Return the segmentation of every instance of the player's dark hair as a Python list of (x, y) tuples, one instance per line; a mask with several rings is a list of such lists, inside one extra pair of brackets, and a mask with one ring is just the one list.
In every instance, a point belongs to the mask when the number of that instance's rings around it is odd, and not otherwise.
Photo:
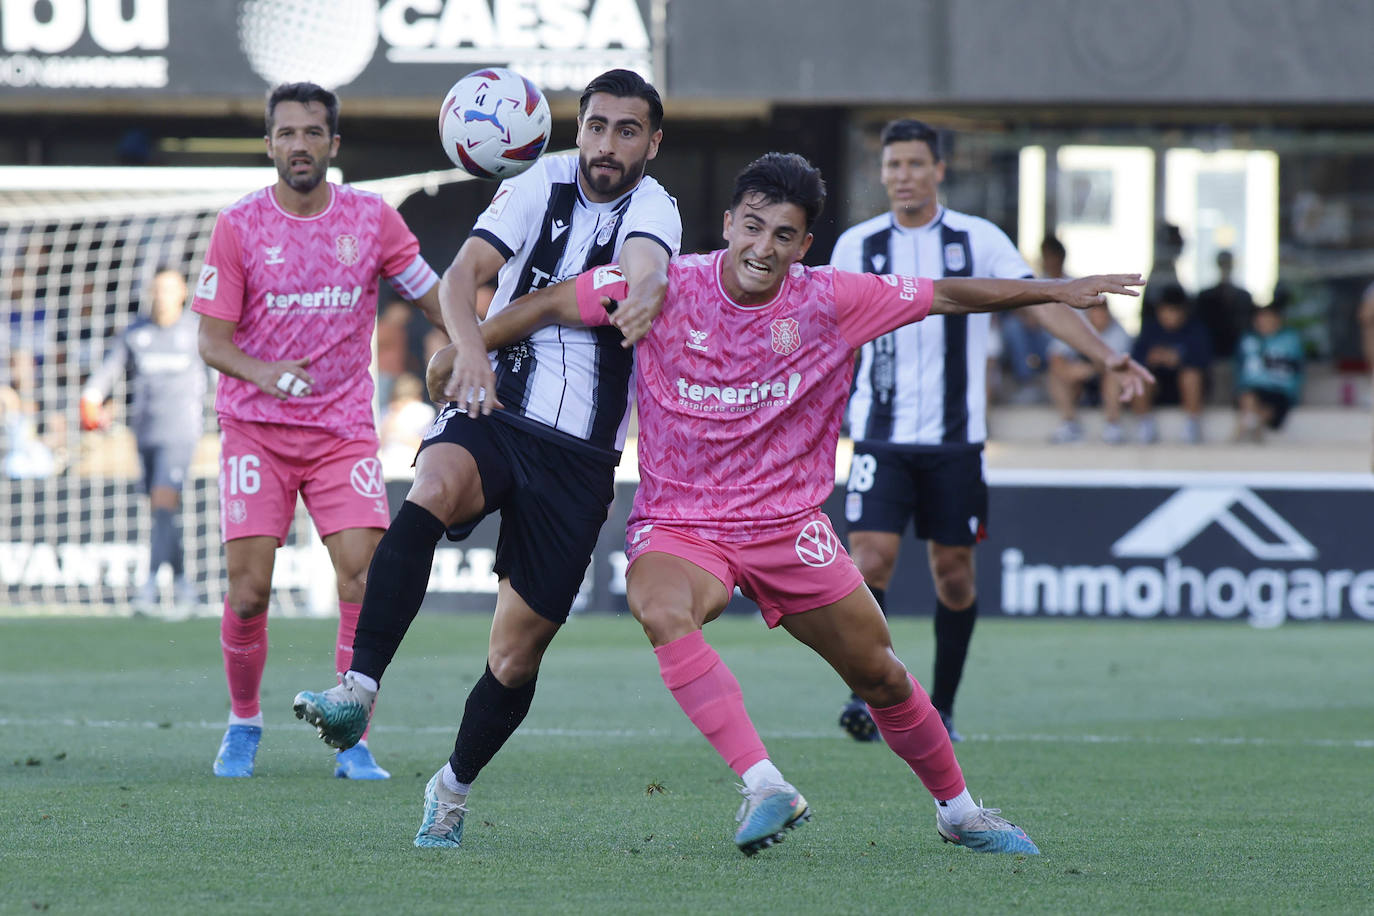
[(328, 128), (331, 136), (338, 135), (339, 101), (336, 94), (316, 84), (308, 82), (281, 83), (269, 93), (266, 105), (265, 116), (266, 134), (270, 137), (273, 131), (275, 108), (279, 103), (289, 101), (305, 104), (318, 103), (325, 107)]
[(942, 156), (939, 132), (922, 121), (914, 119), (898, 119), (888, 123), (883, 129), (881, 135), (881, 146), (885, 147), (895, 142), (916, 141), (924, 142), (930, 150), (935, 163), (941, 161)]
[(746, 196), (759, 195), (769, 204), (790, 203), (799, 206), (805, 213), (807, 230), (809, 231), (822, 210), (826, 199), (826, 188), (820, 170), (799, 154), (770, 152), (751, 162), (737, 175), (731, 202), (732, 211)]
[(1050, 253), (1055, 255), (1062, 259), (1066, 257), (1066, 248), (1056, 235), (1051, 234), (1045, 236), (1041, 244), (1042, 253)]
[(637, 73), (624, 69), (613, 69), (598, 76), (588, 83), (580, 98), (578, 118), (580, 122), (585, 113), (591, 96), (596, 93), (604, 93), (620, 98), (639, 98), (644, 100), (649, 108), (650, 131), (655, 132), (661, 128), (664, 111), (660, 95), (657, 90)]

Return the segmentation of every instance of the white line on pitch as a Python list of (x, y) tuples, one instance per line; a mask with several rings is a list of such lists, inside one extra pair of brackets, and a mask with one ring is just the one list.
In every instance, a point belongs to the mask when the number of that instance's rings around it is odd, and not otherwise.
[[(1011, 743), (1115, 744), (1222, 746), (1304, 747), (1374, 749), (1374, 738), (1274, 738), (1235, 736), (1169, 737), (1129, 735), (973, 734), (964, 736), (968, 742)], [(63, 718), (38, 719), (0, 718), (0, 726), (45, 728), (54, 727), (169, 730), (176, 729), (222, 730), (225, 726), (224, 721), (168, 722)], [(679, 738), (691, 736), (687, 730), (661, 729), (579, 729), (525, 727), (516, 734), (534, 737), (598, 738)], [(763, 736), (772, 739), (810, 740), (815, 739), (848, 740), (848, 736), (838, 731), (763, 731)], [(429, 726), (409, 726), (378, 724), (373, 726), (374, 731), (399, 734), (453, 734), (457, 725)], [(309, 726), (274, 721), (267, 724), (273, 728), (305, 728)]]

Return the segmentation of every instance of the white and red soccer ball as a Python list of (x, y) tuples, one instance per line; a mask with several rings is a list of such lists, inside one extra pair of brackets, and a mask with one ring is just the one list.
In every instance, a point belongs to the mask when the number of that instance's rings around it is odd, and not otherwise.
[(545, 149), (551, 132), (552, 120), (548, 103), (539, 88), (528, 79), (509, 69), (485, 68), (469, 74), (456, 82), (445, 98), (438, 118), (438, 129), (445, 152), (456, 165), (477, 178), (501, 180), (515, 176), (528, 169)]

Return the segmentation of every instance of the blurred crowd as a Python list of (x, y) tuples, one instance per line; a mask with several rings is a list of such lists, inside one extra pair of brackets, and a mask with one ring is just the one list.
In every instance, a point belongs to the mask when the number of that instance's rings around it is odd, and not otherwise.
[[(1111, 378), (1071, 348), (1047, 334), (1025, 311), (1000, 316), (991, 367), (993, 399), (1010, 404), (1052, 403), (1060, 419), (1049, 435), (1051, 443), (1066, 444), (1085, 439), (1081, 409), (1101, 409), (1100, 437), (1104, 442), (1152, 444), (1162, 439), (1155, 407), (1176, 406), (1184, 417), (1179, 439), (1192, 445), (1203, 441), (1203, 412), (1208, 405), (1228, 405), (1236, 412), (1231, 442), (1262, 442), (1267, 433), (1280, 429), (1292, 408), (1301, 402), (1306, 365), (1311, 355), (1303, 338), (1285, 319), (1292, 298), (1282, 282), (1271, 292), (1268, 303), (1257, 304), (1254, 295), (1234, 281), (1235, 262), (1231, 250), (1216, 254), (1217, 283), (1190, 295), (1168, 267), (1151, 273), (1139, 304), (1139, 331), (1133, 338), (1105, 305), (1087, 310), (1085, 317), (1116, 350), (1127, 351), (1154, 374), (1157, 384), (1124, 406)], [(1041, 277), (1064, 278), (1065, 246), (1051, 235), (1041, 244)], [(1366, 364), (1374, 353), (1374, 286), (1370, 284), (1358, 312)]]

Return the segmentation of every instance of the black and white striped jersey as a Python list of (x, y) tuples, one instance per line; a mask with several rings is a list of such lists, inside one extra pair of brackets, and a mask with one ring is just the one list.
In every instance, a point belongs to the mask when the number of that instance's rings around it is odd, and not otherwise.
[[(920, 322), (907, 325), (862, 346), (848, 413), (849, 432), (853, 439), (926, 447), (954, 447), (981, 444), (986, 438), (986, 366), (990, 320), (987, 314), (951, 316), (932, 315)], [(1027, 278), (1034, 275), (1006, 234), (986, 219), (941, 208), (932, 223), (913, 229), (898, 226), (890, 212), (857, 224), (839, 236), (830, 263), (843, 270), (934, 278), (959, 277)]]
[[(493, 245), (506, 257), (489, 314), (494, 314), (524, 293), (574, 277), (590, 267), (616, 262), (625, 239), (643, 235), (660, 244), (671, 255), (678, 254), (682, 227), (676, 203), (656, 180), (646, 175), (631, 192), (610, 203), (587, 201), (577, 186), (577, 156), (545, 156), (529, 171), (501, 183), (489, 206), (477, 220), (472, 233)], [(634, 357), (615, 328), (576, 328), (552, 325), (492, 354), (497, 380), (497, 395), (506, 408), (495, 415), (542, 435), (599, 452), (617, 453), (624, 447)]]

